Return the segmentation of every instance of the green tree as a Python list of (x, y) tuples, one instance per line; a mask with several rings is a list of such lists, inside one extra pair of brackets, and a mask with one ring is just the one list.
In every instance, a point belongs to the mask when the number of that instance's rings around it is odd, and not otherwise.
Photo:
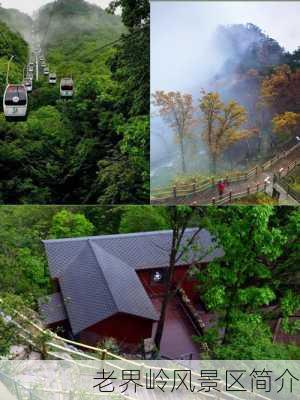
[[(277, 304), (277, 317), (284, 317), (286, 323), (296, 310), (300, 299), (296, 292), (287, 298), (288, 281), (285, 275), (289, 273), (286, 262), (292, 254), (290, 246), (294, 246), (299, 239), (299, 229), (291, 236), (286, 233), (291, 227), (289, 222), (286, 227), (274, 223), (276, 210), (270, 206), (259, 206), (255, 207), (210, 208), (207, 220), (207, 228), (216, 237), (218, 245), (224, 250), (224, 256), (211, 262), (207, 267), (201, 270), (195, 270), (195, 277), (199, 279), (200, 289), (200, 296), (207, 309), (213, 311), (217, 316), (217, 325), (207, 332), (208, 337), (201, 338), (206, 341), (210, 337), (210, 347), (213, 355), (219, 357), (226, 355), (237, 358), (249, 357), (254, 354), (256, 358), (264, 358), (268, 353), (260, 351), (267, 343), (269, 355), (277, 349), (272, 349), (272, 337), (267, 324), (269, 316), (262, 310), (267, 310), (267, 306)], [(254, 341), (249, 339), (251, 335), (260, 341), (256, 348)], [(300, 218), (297, 210), (297, 216), (292, 214), (289, 218)], [(242, 350), (248, 338), (249, 347)], [(228, 353), (225, 352), (228, 345)], [(225, 349), (220, 348), (225, 345)]]
[(49, 233), (51, 238), (58, 238), (75, 237), (88, 236), (92, 235), (94, 231), (94, 227), (92, 223), (82, 214), (78, 213), (73, 213), (67, 210), (62, 210), (57, 213), (53, 218), (52, 225)]
[(169, 229), (170, 227), (169, 221), (168, 214), (167, 210), (163, 207), (149, 206), (128, 206), (124, 212), (121, 218), (119, 232), (122, 233), (129, 233), (151, 231)]

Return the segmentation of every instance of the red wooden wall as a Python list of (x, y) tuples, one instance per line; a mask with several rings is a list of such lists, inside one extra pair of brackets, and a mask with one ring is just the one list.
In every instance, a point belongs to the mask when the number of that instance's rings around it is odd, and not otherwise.
[[(157, 268), (152, 270), (147, 270), (137, 271), (138, 275), (146, 290), (150, 297), (153, 295), (163, 295), (165, 290), (164, 284), (158, 284), (152, 282), (151, 278), (153, 271), (158, 270)], [(183, 283), (182, 287), (185, 291), (190, 299), (194, 302), (198, 302), (199, 296), (197, 292), (197, 288), (198, 282), (189, 278), (189, 276), (187, 276)], [(174, 276), (174, 284), (177, 284), (181, 282), (183, 278), (187, 271), (188, 266), (181, 266), (176, 269)]]
[(152, 336), (152, 329), (153, 321), (131, 315), (119, 313), (88, 328), (80, 333), (80, 341), (91, 345), (95, 345), (102, 339), (112, 337), (118, 340), (122, 344), (141, 344), (143, 340)]

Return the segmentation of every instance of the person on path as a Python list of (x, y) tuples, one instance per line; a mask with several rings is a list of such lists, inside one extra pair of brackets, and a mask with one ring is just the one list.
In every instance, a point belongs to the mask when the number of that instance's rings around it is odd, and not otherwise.
[(219, 181), (218, 184), (218, 188), (219, 196), (221, 197), (224, 193), (225, 187), (225, 183), (223, 181)]

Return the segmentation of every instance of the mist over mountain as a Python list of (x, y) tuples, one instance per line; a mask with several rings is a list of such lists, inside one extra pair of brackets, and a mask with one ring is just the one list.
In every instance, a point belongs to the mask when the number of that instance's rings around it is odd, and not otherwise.
[[(246, 139), (237, 141), (226, 148), (220, 157), (220, 168), (234, 168), (238, 170), (245, 167), (245, 160), (266, 156), (284, 137), (276, 135), (272, 130), (272, 119), (276, 114), (275, 110), (267, 107), (262, 108), (262, 85), (275, 73), (276, 69), (284, 65), (293, 72), (298, 70), (300, 62), (300, 51), (288, 52), (273, 38), (266, 33), (258, 26), (252, 23), (238, 24), (219, 25), (210, 35), (206, 46), (200, 44), (199, 52), (204, 58), (195, 65), (199, 67), (199, 73), (191, 74), (187, 77), (191, 85), (181, 93), (189, 93), (193, 96), (194, 115), (198, 122), (191, 133), (192, 139), (186, 139), (186, 153), (189, 174), (197, 173), (205, 174), (208, 168), (207, 148), (201, 140), (201, 133), (203, 129), (199, 104), (203, 91), (217, 93), (223, 102), (236, 102), (246, 109), (247, 119), (242, 128), (253, 132), (253, 136)], [(157, 116), (151, 120), (151, 144), (153, 150), (151, 156), (152, 174), (152, 185), (157, 186), (170, 181), (170, 176), (174, 178), (181, 169), (177, 167), (180, 156), (178, 152), (178, 144), (174, 136), (174, 132), (168, 124), (161, 118)], [(288, 111), (299, 112), (299, 107), (289, 106)], [(210, 70), (206, 68), (206, 63), (214, 65)], [(169, 85), (169, 77), (165, 76), (166, 85)], [(178, 82), (178, 91), (182, 82)], [(205, 47), (209, 45), (209, 52)], [(189, 148), (193, 148), (191, 154)], [(288, 105), (292, 102), (287, 100)], [(293, 93), (298, 90), (293, 89)]]
[(16, 9), (7, 9), (0, 6), (0, 20), (7, 24), (11, 30), (15, 31), (20, 33), (26, 41), (30, 40), (31, 29), (32, 23), (32, 18), (28, 15)]
[(89, 39), (93, 38), (100, 43), (117, 37), (124, 31), (124, 27), (119, 16), (111, 15), (100, 7), (89, 3), (83, 0), (58, 0), (42, 7), (36, 14), (36, 26), (44, 45), (48, 47), (52, 47), (58, 44), (63, 45), (63, 42), (70, 40), (74, 42), (79, 39)]

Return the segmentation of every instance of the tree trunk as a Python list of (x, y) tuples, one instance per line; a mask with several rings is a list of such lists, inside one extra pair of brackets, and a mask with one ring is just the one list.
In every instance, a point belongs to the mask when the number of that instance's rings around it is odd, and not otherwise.
[(185, 173), (186, 173), (186, 168), (185, 159), (184, 148), (183, 139), (180, 139), (180, 144), (181, 156), (182, 168), (182, 172)]
[(179, 233), (177, 229), (174, 228), (172, 238), (172, 246), (170, 256), (170, 261), (167, 275), (166, 284), (166, 290), (165, 295), (163, 300), (159, 319), (155, 336), (155, 343), (158, 350), (160, 350), (160, 346), (163, 333), (166, 316), (168, 306), (169, 302), (172, 297), (172, 292), (173, 278), (174, 272), (176, 265), (176, 256), (177, 252), (178, 240)]
[(157, 326), (157, 330), (155, 336), (155, 344), (158, 350), (160, 350), (160, 346), (162, 338), (164, 327), (166, 316), (168, 305), (171, 298), (172, 297), (170, 292), (168, 292), (164, 298), (162, 305), (161, 310), (160, 318)]
[(216, 155), (213, 154), (211, 157), (211, 164), (210, 171), (211, 169), (211, 174), (216, 175), (217, 169), (217, 159)]
[(277, 336), (280, 330), (282, 320), (281, 316), (280, 318), (278, 318), (275, 328), (273, 335), (272, 341), (274, 345), (275, 341), (276, 343)]

